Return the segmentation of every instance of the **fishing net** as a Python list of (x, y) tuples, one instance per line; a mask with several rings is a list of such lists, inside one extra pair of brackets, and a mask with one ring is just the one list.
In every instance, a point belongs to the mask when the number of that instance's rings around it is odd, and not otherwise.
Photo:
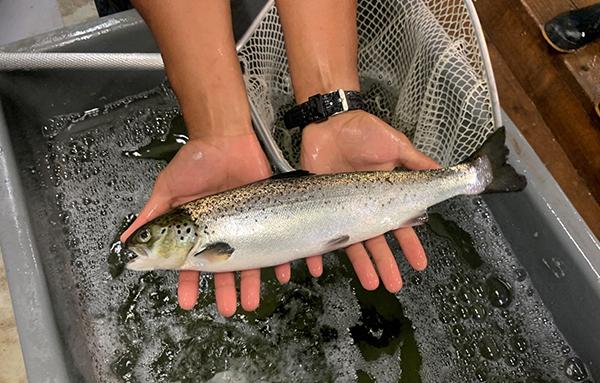
[[(471, 154), (494, 128), (493, 103), (486, 77), (485, 67), (465, 0), (359, 0), (357, 18), (359, 46), (359, 71), (361, 79), (361, 90), (366, 97), (368, 110), (408, 136), (419, 149), (444, 165), (456, 163)], [(299, 156), (300, 129), (288, 130), (284, 127), (282, 116), (294, 104), (293, 91), (289, 75), (282, 30), (276, 8), (272, 6), (238, 53), (244, 68), (248, 92), (254, 111), (255, 123), (268, 128), (288, 162), (297, 167)]]

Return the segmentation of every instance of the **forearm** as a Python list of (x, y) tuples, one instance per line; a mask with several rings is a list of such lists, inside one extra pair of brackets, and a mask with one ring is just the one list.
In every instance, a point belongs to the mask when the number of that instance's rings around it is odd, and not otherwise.
[(329, 92), (337, 89), (352, 90), (359, 90), (357, 61), (356, 0), (277, 0), (277, 5), (284, 33), (291, 77), (297, 104), (304, 102), (313, 94)]
[(246, 93), (236, 52), (232, 29), (229, 1), (221, 0), (171, 0), (167, 1), (151, 0), (134, 0), (133, 3), (148, 24), (160, 48), (168, 78), (178, 98), (191, 137), (226, 136), (244, 134), (251, 131), (250, 116)]

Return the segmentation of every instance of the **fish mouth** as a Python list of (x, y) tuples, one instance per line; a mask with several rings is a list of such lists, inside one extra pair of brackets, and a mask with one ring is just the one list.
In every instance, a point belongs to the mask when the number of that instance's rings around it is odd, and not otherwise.
[(132, 246), (127, 249), (127, 254), (128, 260), (132, 261), (139, 257), (149, 257), (149, 255), (147, 249), (143, 247), (136, 246)]
[(136, 246), (133, 246), (125, 250), (125, 257), (127, 261), (126, 268), (131, 270), (142, 271), (146, 269), (146, 262), (149, 258), (149, 254), (145, 248)]

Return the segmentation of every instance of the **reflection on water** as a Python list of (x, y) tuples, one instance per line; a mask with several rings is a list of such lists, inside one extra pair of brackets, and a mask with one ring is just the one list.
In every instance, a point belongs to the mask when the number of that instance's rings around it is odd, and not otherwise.
[(123, 155), (127, 157), (151, 159), (169, 161), (174, 157), (177, 152), (189, 139), (183, 118), (180, 114), (171, 119), (169, 131), (163, 137), (159, 137), (153, 140), (149, 143), (134, 150), (128, 151), (123, 151)]
[(325, 274), (317, 280), (310, 277), (303, 262), (294, 262), (292, 282), (281, 287), (270, 270), (263, 270), (262, 302), (257, 313), (238, 312), (232, 319), (224, 319), (216, 313), (211, 275), (202, 276), (200, 302), (190, 313), (178, 309), (176, 298), (176, 273), (165, 271), (142, 273), (124, 270), (118, 244), (111, 243), (131, 218), (123, 222), (125, 215), (141, 209), (164, 162), (143, 158), (123, 158), (122, 152), (164, 153), (159, 145), (148, 148), (149, 142), (169, 144), (168, 133), (179, 113), (174, 99), (166, 88), (160, 88), (91, 116), (58, 116), (44, 131), (48, 141), (48, 154), (38, 162), (35, 175), (46, 178), (47, 198), (58, 205), (63, 236), (56, 236), (57, 248), (68, 248), (70, 264), (65, 266), (74, 274), (77, 311), (93, 362), (97, 381), (158, 382), (223, 380), (257, 382), (314, 381), (406, 382), (475, 381), (500, 382), (515, 381), (542, 382), (582, 380), (588, 371), (561, 335), (481, 198), (457, 198), (432, 209), (429, 224), (417, 229), (429, 256), (429, 268), (420, 274), (409, 269), (392, 237), (388, 239), (403, 268), (404, 288), (394, 296), (381, 288), (373, 292), (362, 290), (344, 255), (338, 252), (325, 257)]

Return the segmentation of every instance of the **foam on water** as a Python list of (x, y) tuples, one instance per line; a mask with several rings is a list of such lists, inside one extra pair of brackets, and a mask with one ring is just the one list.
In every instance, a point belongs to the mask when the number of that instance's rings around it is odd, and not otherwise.
[[(564, 340), (481, 198), (459, 198), (432, 209), (434, 222), (417, 230), (429, 255), (429, 268), (420, 274), (408, 269), (402, 259), (405, 287), (395, 296), (380, 288), (374, 292), (363, 291), (342, 254), (325, 257), (325, 275), (317, 281), (309, 276), (302, 262), (294, 263), (293, 281), (283, 287), (277, 283), (271, 270), (264, 271), (261, 307), (256, 313), (240, 312), (226, 321), (216, 313), (211, 276), (202, 276), (200, 301), (196, 309), (187, 313), (178, 308), (176, 300), (176, 272), (139, 273), (108, 266), (107, 256), (124, 218), (142, 207), (164, 162), (126, 158), (121, 154), (165, 135), (172, 118), (178, 114), (176, 101), (166, 86), (83, 114), (57, 116), (43, 130), (48, 142), (48, 152), (31, 172), (47, 180), (48, 201), (56, 203), (60, 211), (53, 225), (62, 229), (53, 250), (56, 257), (44, 262), (59, 264), (72, 280), (75, 299), (72, 315), (79, 315), (87, 349), (79, 357), (89, 354), (94, 362), (94, 379), (101, 382), (204, 381), (218, 382), (351, 381), (403, 382), (476, 381), (567, 381), (587, 375), (585, 367)], [(402, 258), (396, 243), (391, 240), (395, 254)]]
[(472, 239), (473, 247), (482, 257), (483, 263), (477, 267), (472, 266), (458, 255), (457, 248), (444, 239), (426, 230), (420, 230), (420, 235), (432, 261), (429, 268), (421, 274), (419, 285), (409, 284), (397, 295), (415, 325), (417, 337), (423, 357), (423, 381), (469, 381), (473, 380), (501, 382), (530, 379), (534, 381), (569, 381), (564, 372), (565, 355), (561, 350), (568, 346), (553, 322), (550, 314), (535, 291), (524, 269), (520, 267), (508, 243), (504, 240), (496, 223), (481, 198), (466, 198), (462, 197), (441, 205), (435, 209), (445, 219), (453, 219)]

